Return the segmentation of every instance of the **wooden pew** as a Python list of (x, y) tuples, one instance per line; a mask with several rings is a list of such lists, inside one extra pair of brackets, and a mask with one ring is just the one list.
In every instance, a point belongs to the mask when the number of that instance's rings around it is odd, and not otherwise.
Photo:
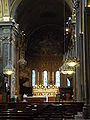
[(35, 103), (25, 102), (19, 102), (17, 103), (0, 103), (0, 105), (2, 109), (0, 111), (0, 120), (1, 118), (6, 119), (6, 118), (9, 119), (31, 119), (29, 118), (34, 119), (42, 119), (40, 118), (45, 119), (43, 118), (47, 119), (51, 118), (50, 119), (56, 118), (54, 119), (59, 118), (59, 119), (66, 118), (74, 118), (74, 114), (75, 115), (78, 113), (76, 112), (81, 112), (84, 104), (83, 102), (42, 102), (38, 103), (40, 102)]

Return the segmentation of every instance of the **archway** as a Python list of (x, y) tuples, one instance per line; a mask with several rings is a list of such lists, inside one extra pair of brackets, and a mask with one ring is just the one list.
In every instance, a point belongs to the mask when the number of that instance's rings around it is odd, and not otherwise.
[[(53, 1), (44, 1), (40, 0), (34, 1), (26, 0), (24, 1), (23, 1), (18, 5), (16, 10), (15, 13), (15, 19), (18, 24), (19, 22), (19, 29), (23, 32), (21, 33), (25, 32), (26, 35), (24, 37), (24, 43), (26, 44), (26, 48), (23, 47), (24, 55), (27, 60), (28, 65), (26, 69), (29, 69), (29, 74), (28, 72), (30, 85), (31, 87), (32, 83), (32, 78), (29, 76), (32, 76), (30, 71), (33, 69), (37, 70), (36, 75), (36, 85), (38, 86), (42, 86), (43, 84), (43, 70), (46, 69), (48, 70), (48, 81), (49, 85), (55, 86), (55, 72), (57, 68), (58, 70), (62, 63), (63, 55), (65, 51), (64, 50), (64, 16), (66, 19), (66, 21), (71, 14), (72, 11), (66, 1), (64, 5), (64, 3), (63, 1), (55, 0), (57, 1), (51, 0)], [(66, 51), (67, 49), (69, 44), (68, 43), (70, 42), (69, 40), (70, 36), (67, 40), (67, 42)], [(57, 91), (56, 94), (58, 91), (57, 89)], [(61, 8), (61, 12), (60, 10)], [(64, 15), (65, 13), (65, 17)]]

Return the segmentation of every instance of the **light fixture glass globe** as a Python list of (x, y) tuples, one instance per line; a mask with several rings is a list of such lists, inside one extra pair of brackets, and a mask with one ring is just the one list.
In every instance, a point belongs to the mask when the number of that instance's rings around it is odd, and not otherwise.
[(61, 66), (61, 73), (63, 74), (67, 74), (71, 75), (71, 74), (75, 73), (75, 69), (74, 68), (69, 66), (65, 63)]
[(6, 69), (8, 70), (4, 71), (4, 75), (5, 74), (9, 75), (14, 74), (14, 73), (15, 72), (10, 69)]
[(65, 74), (69, 74), (70, 75), (74, 73), (76, 73), (72, 70), (61, 70), (61, 73)]
[(67, 63), (68, 65), (73, 67), (77, 65), (77, 63), (73, 61)]
[(67, 74), (72, 75), (70, 74), (76, 73), (72, 70), (68, 70), (67, 73)]
[(4, 67), (3, 73), (9, 75), (10, 75), (14, 74), (15, 70), (12, 65), (10, 60), (5, 68)]

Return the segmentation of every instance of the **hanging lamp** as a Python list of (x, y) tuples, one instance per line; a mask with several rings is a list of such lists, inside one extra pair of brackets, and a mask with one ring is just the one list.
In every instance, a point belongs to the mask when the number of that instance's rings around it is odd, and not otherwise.
[(74, 57), (73, 58), (69, 57), (68, 57), (65, 62), (68, 66), (73, 67), (78, 67), (80, 62), (78, 58)]
[(15, 70), (12, 64), (11, 59), (11, 47), (12, 35), (12, 27), (11, 25), (10, 32), (10, 42), (8, 48), (8, 62), (6, 66), (3, 70), (3, 73), (9, 75), (11, 75), (15, 73)]
[[(76, 57), (74, 56), (73, 58), (72, 49), (72, 48), (70, 49), (71, 55), (68, 56), (65, 61), (66, 64), (71, 67), (78, 67), (80, 63), (80, 60)], [(72, 30), (72, 38), (71, 38), (73, 43), (73, 49), (75, 46), (75, 42), (74, 44), (75, 40), (75, 23), (77, 23), (72, 21), (75, 21), (75, 16), (72, 20), (71, 24), (73, 25)], [(74, 10), (72, 14), (75, 14), (75, 12)], [(74, 49), (74, 51), (75, 51), (75, 50)], [(74, 52), (74, 54), (75, 54), (75, 53)]]
[(61, 67), (60, 70), (62, 74), (67, 74), (71, 75), (71, 74), (75, 73), (75, 71), (74, 67), (72, 67), (68, 66), (65, 62)]
[(23, 30), (20, 35), (21, 35), (21, 39), (22, 43), (18, 43), (20, 44), (19, 48), (20, 46), (21, 53), (20, 58), (18, 62), (21, 67), (24, 67), (27, 63), (28, 62), (24, 59), (23, 54), (23, 50), (22, 50), (24, 42), (24, 38), (25, 34)]
[(75, 72), (74, 68), (67, 65), (65, 61), (66, 57), (65, 48), (66, 48), (65, 43), (66, 42), (65, 39), (65, 0), (64, 1), (64, 51), (65, 55), (63, 59), (64, 59), (64, 62), (60, 69), (61, 73), (64, 74), (69, 74), (69, 75), (74, 73)]
[(7, 65), (6, 66), (3, 71), (4, 74), (10, 75), (14, 74), (15, 70), (13, 66), (12, 65), (11, 61), (9, 60)]

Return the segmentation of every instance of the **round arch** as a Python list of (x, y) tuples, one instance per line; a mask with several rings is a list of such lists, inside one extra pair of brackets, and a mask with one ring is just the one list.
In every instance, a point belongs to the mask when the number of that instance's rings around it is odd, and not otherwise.
[(10, 4), (10, 14), (11, 18), (13, 18), (15, 14), (15, 12), (18, 6), (22, 1), (23, 0), (12, 0), (12, 2)]
[[(12, 0), (12, 2), (10, 4), (10, 9), (11, 17), (13, 18), (15, 14), (16, 9), (18, 6), (22, 1), (23, 0)], [(67, 4), (68, 4), (72, 11), (73, 4), (72, 0), (65, 0)]]

